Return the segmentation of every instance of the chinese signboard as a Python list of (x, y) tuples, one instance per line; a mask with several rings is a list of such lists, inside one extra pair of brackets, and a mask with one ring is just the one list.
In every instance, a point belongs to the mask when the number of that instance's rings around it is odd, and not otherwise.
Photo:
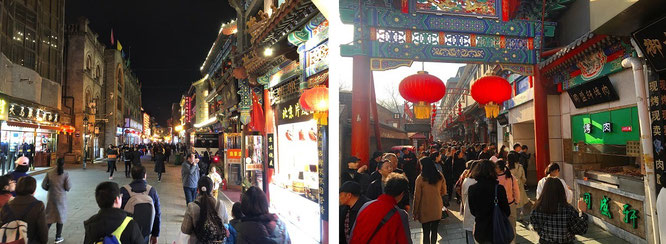
[(446, 0), (442, 1), (420, 0), (416, 0), (415, 9), (420, 12), (440, 14), (474, 16), (485, 17), (498, 18), (499, 14), (497, 10), (500, 2), (499, 0), (468, 0), (454, 1)]
[(296, 98), (279, 105), (277, 113), (278, 119), (278, 124), (283, 124), (290, 123), (307, 121), (312, 119), (313, 117), (311, 112), (304, 111), (301, 107), (298, 100), (300, 99)]
[(587, 213), (596, 217), (608, 223), (640, 237), (645, 239), (645, 222), (642, 218), (643, 208), (643, 199), (640, 200), (617, 193), (598, 189), (587, 185), (579, 184), (581, 195), (586, 204)]
[(660, 182), (666, 180), (659, 178), (664, 170), (664, 161), (666, 161), (666, 150), (664, 150), (665, 136), (666, 128), (664, 124), (666, 113), (666, 80), (654, 80), (649, 82), (648, 83), (648, 92), (649, 98), (647, 102), (649, 106), (652, 137), (654, 147), (653, 148), (654, 161), (655, 163), (654, 168), (657, 179), (656, 185), (657, 193), (661, 190)]
[(187, 123), (190, 123), (192, 118), (192, 112), (191, 108), (192, 98), (190, 97), (185, 97), (185, 105), (184, 109), (185, 113), (185, 119)]
[(0, 99), (0, 121), (6, 121), (8, 118), (8, 104), (6, 100), (1, 98)]
[(240, 159), (241, 157), (241, 149), (228, 149), (227, 152), (227, 159)]
[(144, 133), (146, 136), (150, 136), (150, 116), (146, 113), (144, 113), (143, 116), (143, 125)]
[(643, 53), (653, 68), (658, 72), (666, 71), (666, 50), (663, 50), (666, 45), (666, 16), (653, 23), (633, 33), (633, 37)]
[(328, 163), (327, 130), (325, 126), (324, 126), (319, 129), (317, 144), (318, 146), (318, 157), (319, 191), (319, 201), (320, 213), (323, 221), (328, 221), (328, 167)]
[(571, 88), (567, 91), (573, 103), (576, 108), (580, 108), (597, 104), (618, 100), (619, 97), (608, 77), (603, 77), (593, 81)]
[(4, 120), (33, 123), (43, 123), (58, 124), (60, 121), (60, 114), (54, 109), (48, 108), (37, 104), (16, 99), (0, 94), (0, 120)]
[(275, 157), (274, 152), (275, 154), (275, 141), (274, 134), (272, 133), (267, 133), (266, 137), (267, 143), (267, 159), (266, 157), (267, 163), (267, 167), (270, 168), (274, 168), (275, 164), (274, 161)]

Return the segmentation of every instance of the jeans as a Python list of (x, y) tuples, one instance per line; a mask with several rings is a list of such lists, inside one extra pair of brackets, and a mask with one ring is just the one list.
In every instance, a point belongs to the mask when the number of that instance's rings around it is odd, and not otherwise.
[(158, 173), (158, 181), (161, 181), (162, 173)]
[(108, 170), (106, 171), (110, 172), (110, 177), (113, 177), (114, 172), (116, 169), (116, 160), (109, 160), (108, 163)]
[[(64, 224), (60, 223), (56, 223), (56, 238), (62, 237), (62, 231)], [(47, 228), (50, 229), (50, 226), (53, 224), (48, 224)]]
[(473, 236), (473, 231), (469, 231), (467, 230), (465, 231), (466, 233), (466, 243), (469, 244), (475, 244), (474, 235)]
[(125, 165), (125, 173), (126, 177), (129, 177), (130, 175), (131, 170), (132, 166), (131, 161), (124, 161)]
[(194, 201), (196, 197), (197, 191), (197, 189), (196, 188), (184, 187), (183, 186), (186, 200), (186, 204), (190, 204), (189, 203)]
[(426, 223), (422, 223), (423, 235), (423, 244), (435, 244), (437, 243), (437, 239), (438, 233), (437, 231), (439, 223), (439, 219), (435, 221), (427, 222)]

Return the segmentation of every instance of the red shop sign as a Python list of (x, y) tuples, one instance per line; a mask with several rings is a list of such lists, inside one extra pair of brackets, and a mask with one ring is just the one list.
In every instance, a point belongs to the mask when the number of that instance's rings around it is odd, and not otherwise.
[(631, 132), (632, 130), (632, 126), (624, 126), (621, 128), (622, 132)]

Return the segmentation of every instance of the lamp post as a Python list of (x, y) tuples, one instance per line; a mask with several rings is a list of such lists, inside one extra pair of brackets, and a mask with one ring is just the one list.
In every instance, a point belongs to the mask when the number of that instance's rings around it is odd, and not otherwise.
[(87, 114), (85, 114), (83, 120), (83, 125), (84, 129), (83, 136), (84, 143), (83, 158), (83, 169), (86, 169), (87, 148), (87, 137), (86, 137), (88, 126), (88, 122)]

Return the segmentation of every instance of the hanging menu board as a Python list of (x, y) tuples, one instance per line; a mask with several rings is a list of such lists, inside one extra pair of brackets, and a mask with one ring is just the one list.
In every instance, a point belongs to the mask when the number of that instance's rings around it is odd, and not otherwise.
[(666, 160), (666, 152), (664, 149), (665, 140), (664, 133), (666, 132), (666, 128), (663, 123), (666, 119), (666, 80), (653, 80), (648, 83), (649, 100), (648, 101), (650, 116), (653, 145), (654, 161), (654, 168), (657, 179), (656, 184), (657, 194), (662, 189), (660, 182), (666, 181), (666, 179), (659, 178), (664, 171), (664, 163)]

